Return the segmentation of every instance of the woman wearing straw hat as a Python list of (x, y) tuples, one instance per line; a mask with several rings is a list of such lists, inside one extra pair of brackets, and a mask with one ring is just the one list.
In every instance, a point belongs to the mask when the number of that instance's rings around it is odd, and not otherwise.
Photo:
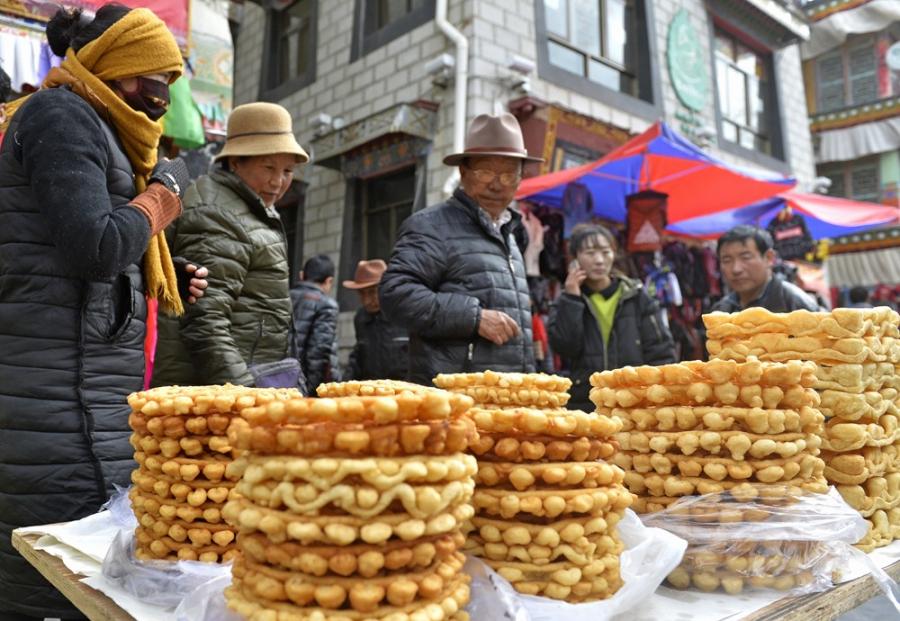
[(225, 148), (215, 157), (219, 167), (196, 181), (185, 196), (185, 214), (170, 231), (175, 254), (190, 257), (210, 269), (210, 291), (177, 323), (171, 320), (162, 321), (152, 385), (183, 384), (255, 384), (252, 365), (276, 363), (287, 356), (292, 309), (284, 228), (274, 205), (290, 187), (295, 166), (308, 160), (308, 156), (295, 139), (289, 112), (277, 104), (260, 102), (237, 106), (229, 117)]
[[(46, 27), (53, 53), (65, 57), (60, 67), (51, 70), (39, 92), (8, 105), (9, 123), (0, 152), (0, 589), (0, 619), (82, 618), (78, 611), (10, 547), (10, 531), (18, 526), (75, 520), (97, 511), (116, 485), (126, 486), (134, 463), (129, 438), (127, 395), (143, 386), (146, 295), (157, 298), (162, 309), (176, 314), (183, 309), (178, 278), (162, 230), (181, 213), (181, 195), (189, 178), (182, 162), (157, 161), (157, 146), (162, 131), (158, 121), (168, 104), (168, 84), (182, 74), (182, 53), (164, 23), (150, 11), (108, 4), (98, 10), (94, 19), (60, 10)], [(202, 281), (195, 278), (193, 295), (202, 295)]]

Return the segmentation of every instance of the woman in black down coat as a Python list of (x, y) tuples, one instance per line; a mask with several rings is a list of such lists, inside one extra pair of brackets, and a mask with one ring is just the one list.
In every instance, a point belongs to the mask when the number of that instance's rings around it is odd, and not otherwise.
[(569, 405), (571, 409), (593, 411), (594, 407), (589, 400), (589, 377), (593, 372), (619, 368), (624, 366), (657, 365), (675, 362), (673, 339), (658, 303), (647, 294), (640, 282), (626, 277), (614, 268), (617, 246), (614, 236), (601, 225), (587, 224), (576, 226), (569, 241), (569, 250), (573, 258), (565, 284), (565, 290), (551, 310), (548, 329), (551, 348), (567, 362), (573, 384)]

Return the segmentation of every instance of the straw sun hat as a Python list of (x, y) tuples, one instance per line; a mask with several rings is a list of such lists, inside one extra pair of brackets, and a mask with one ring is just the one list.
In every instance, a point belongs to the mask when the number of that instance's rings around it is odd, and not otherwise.
[(299, 164), (309, 161), (309, 156), (296, 140), (292, 128), (292, 119), (290, 113), (283, 107), (277, 104), (262, 102), (239, 105), (231, 113), (228, 120), (226, 143), (221, 152), (215, 156), (215, 161), (228, 157), (270, 155), (284, 153), (296, 155)]

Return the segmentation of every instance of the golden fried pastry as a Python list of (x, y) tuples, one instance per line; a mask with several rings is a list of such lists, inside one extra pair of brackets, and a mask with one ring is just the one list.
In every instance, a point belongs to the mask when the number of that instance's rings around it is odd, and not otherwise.
[(409, 541), (425, 536), (444, 534), (457, 530), (464, 521), (470, 519), (474, 512), (467, 500), (443, 513), (429, 519), (412, 518), (408, 513), (381, 514), (375, 519), (368, 519), (342, 514), (319, 516), (300, 516), (290, 513), (261, 507), (244, 498), (237, 498), (229, 501), (223, 510), (223, 515), (228, 523), (240, 527), (241, 532), (264, 532), (274, 544), (292, 540), (307, 544), (316, 542), (344, 546), (357, 542), (373, 544), (379, 544), (394, 538)]
[(640, 514), (652, 513), (666, 509), (673, 503), (678, 501), (681, 497), (649, 496), (634, 495), (634, 501), (631, 508), (635, 513)]
[(493, 387), (519, 389), (531, 389), (548, 392), (565, 393), (571, 388), (572, 383), (570, 379), (561, 376), (538, 373), (527, 374), (521, 373), (501, 373), (488, 370), (483, 372), (456, 374), (439, 374), (433, 380), (436, 387), (451, 390), (476, 386), (481, 387)]
[(283, 510), (297, 515), (320, 516), (339, 510), (344, 514), (364, 518), (374, 518), (384, 513), (406, 512), (411, 518), (430, 519), (443, 514), (451, 507), (469, 501), (476, 486), (471, 477), (438, 485), (413, 485), (402, 483), (383, 490), (362, 484), (337, 484), (323, 489), (316, 485), (302, 482), (282, 481), (269, 481), (255, 484), (242, 480), (236, 484), (236, 491), (259, 507)]
[(605, 411), (600, 408), (643, 408), (673, 406), (726, 406), (773, 409), (797, 409), (807, 406), (819, 406), (819, 396), (813, 389), (797, 385), (779, 386), (779, 385), (767, 386), (755, 384), (740, 385), (730, 381), (718, 384), (697, 383), (688, 385), (654, 385), (647, 387), (627, 387), (613, 388), (604, 386), (592, 388), (590, 392), (590, 399), (598, 407), (598, 411)]
[(138, 469), (131, 472), (131, 479), (135, 486), (145, 493), (153, 493), (162, 498), (173, 498), (181, 502), (186, 502), (192, 506), (198, 507), (207, 502), (224, 503), (234, 485), (233, 481), (217, 481), (195, 480), (189, 483), (161, 474), (154, 474)]
[(865, 446), (883, 446), (890, 445), (900, 439), (900, 421), (896, 415), (886, 414), (879, 418), (877, 423), (848, 423), (839, 418), (830, 419), (825, 427), (822, 446), (824, 450), (836, 452), (854, 451)]
[[(231, 586), (225, 589), (225, 597), (228, 607), (251, 621), (382, 621), (465, 621), (468, 617), (460, 611), (469, 599), (469, 576), (460, 572), (443, 593), (432, 601), (419, 601), (403, 606), (388, 606), (365, 612), (349, 609), (336, 610), (317, 606), (298, 606), (292, 603), (273, 602), (259, 599), (240, 578), (235, 578)], [(338, 593), (339, 586), (332, 593)]]
[(615, 437), (623, 451), (631, 451), (643, 453), (680, 453), (684, 455), (714, 456), (719, 455), (738, 460), (772, 458), (790, 458), (802, 453), (817, 455), (822, 441), (819, 435), (802, 433), (758, 434), (741, 431), (698, 431), (663, 432), (659, 431), (634, 431), (617, 433)]
[(819, 410), (811, 407), (803, 407), (798, 410), (786, 410), (721, 406), (700, 406), (696, 407), (670, 407), (600, 410), (604, 414), (623, 420), (623, 431), (675, 431), (704, 430), (720, 432), (725, 431), (743, 431), (758, 434), (771, 435), (787, 433), (799, 433), (814, 434), (822, 432), (824, 417)]
[(461, 388), (447, 389), (457, 393), (467, 395), (479, 404), (495, 406), (563, 408), (568, 403), (570, 396), (568, 392), (554, 392), (525, 388), (507, 388), (492, 386), (470, 386)]
[(185, 457), (195, 457), (205, 454), (213, 454), (218, 453), (228, 455), (232, 455), (233, 447), (226, 436), (189, 436), (178, 439), (170, 438), (159, 438), (152, 436), (142, 436), (134, 432), (130, 437), (130, 443), (135, 449), (148, 455), (160, 454), (169, 459), (180, 456)]
[(555, 489), (575, 488), (586, 489), (609, 486), (622, 483), (624, 472), (618, 467), (600, 461), (588, 462), (526, 463), (524, 464), (483, 461), (478, 467), (478, 472), (475, 478), (476, 484), (484, 488), (497, 487), (511, 487), (520, 491), (531, 489), (544, 489), (548, 487)]
[(555, 521), (547, 521), (543, 523), (521, 522), (477, 516), (472, 519), (472, 533), (486, 543), (503, 543), (509, 546), (535, 546), (554, 548), (564, 545), (569, 545), (583, 551), (590, 544), (591, 540), (600, 537), (613, 535), (615, 526), (621, 517), (620, 513), (611, 512), (604, 516), (577, 516)]
[(345, 577), (355, 575), (365, 578), (377, 575), (384, 571), (414, 570), (430, 566), (436, 561), (446, 559), (463, 546), (464, 538), (460, 532), (424, 537), (412, 541), (392, 540), (377, 545), (363, 544), (344, 546), (310, 546), (288, 541), (280, 544), (274, 544), (262, 533), (241, 533), (237, 541), (244, 556), (258, 563), (267, 563), (271, 566), (304, 574), (323, 576), (330, 573)]
[(824, 452), (822, 456), (826, 463), (825, 476), (831, 483), (844, 484), (861, 484), (871, 478), (883, 476), (887, 473), (900, 471), (900, 443), (896, 442), (894, 444), (882, 446), (868, 446), (851, 453), (835, 453), (828, 451)]
[(470, 410), (469, 415), (474, 421), (479, 432), (530, 434), (562, 437), (581, 436), (591, 438), (607, 438), (620, 430), (622, 425), (621, 421), (610, 417), (573, 410), (560, 409), (544, 410), (525, 408), (494, 410), (475, 407)]
[(579, 514), (604, 515), (610, 512), (623, 512), (632, 503), (632, 495), (620, 485), (602, 489), (538, 490), (522, 492), (489, 488), (477, 489), (472, 499), (475, 510), (482, 516), (500, 516), (508, 519), (523, 514), (549, 518), (556, 518), (565, 514)]
[(872, 392), (852, 393), (836, 390), (824, 390), (820, 392), (821, 400), (820, 409), (827, 417), (838, 417), (847, 421), (873, 422), (890, 410), (895, 396), (889, 395), (887, 399), (881, 392)]
[(271, 481), (305, 482), (324, 492), (341, 483), (362, 483), (380, 491), (388, 490), (402, 484), (440, 483), (470, 479), (478, 470), (476, 459), (469, 455), (459, 453), (445, 456), (433, 456), (427, 459), (416, 457), (385, 458), (377, 457), (338, 458), (326, 457), (310, 458), (287, 456), (272, 456), (246, 455), (228, 465), (229, 477), (240, 478), (242, 483), (253, 485)]
[(728, 594), (738, 594), (747, 589), (754, 588), (767, 588), (784, 591), (807, 585), (815, 579), (810, 571), (803, 571), (796, 574), (783, 574), (776, 576), (767, 575), (746, 577), (736, 572), (725, 570), (702, 570), (692, 571), (683, 566), (678, 566), (667, 578), (667, 583), (677, 589), (686, 589), (692, 587), (705, 592), (713, 592), (720, 588)]
[(836, 390), (844, 392), (860, 393), (865, 392), (877, 392), (883, 387), (897, 388), (900, 384), (894, 365), (888, 362), (881, 363), (844, 364), (829, 366), (816, 365), (816, 381), (813, 386), (816, 390)]
[(705, 403), (711, 395), (706, 393), (707, 389), (724, 384), (732, 384), (740, 387), (749, 386), (797, 386), (811, 387), (815, 379), (815, 367), (813, 363), (794, 360), (783, 363), (762, 362), (753, 357), (744, 362), (737, 362), (732, 360), (688, 361), (667, 365), (632, 367), (628, 366), (618, 369), (594, 373), (590, 379), (592, 387), (601, 388), (631, 388), (663, 386), (680, 394), (683, 390), (692, 403)]
[(290, 602), (298, 606), (315, 606), (331, 610), (348, 609), (364, 612), (371, 612), (383, 605), (394, 606), (404, 606), (416, 603), (422, 604), (437, 599), (455, 582), (464, 562), (464, 556), (458, 552), (417, 572), (375, 576), (362, 580), (355, 577), (319, 577), (292, 573), (240, 558), (234, 563), (233, 574), (256, 599), (280, 602)]
[(708, 478), (714, 481), (755, 481), (763, 483), (773, 483), (796, 479), (814, 479), (821, 478), (825, 469), (825, 462), (818, 457), (802, 453), (789, 458), (761, 460), (733, 460), (728, 458), (692, 456), (673, 454), (649, 454), (621, 452), (613, 456), (613, 462), (626, 471), (643, 474), (652, 473), (663, 475), (672, 474), (690, 479), (695, 478)]
[(609, 535), (597, 535), (584, 538), (584, 542), (579, 545), (561, 543), (555, 546), (542, 546), (535, 544), (525, 546), (519, 545), (509, 545), (503, 542), (486, 542), (477, 535), (470, 534), (466, 540), (466, 551), (479, 557), (499, 561), (511, 561), (544, 565), (557, 562), (569, 563), (580, 566), (588, 565), (596, 557), (619, 552), (621, 543)]
[[(634, 472), (626, 472), (624, 482), (626, 487), (636, 495), (647, 496), (676, 496), (701, 495), (720, 492), (745, 483), (746, 482), (729, 480), (715, 481), (709, 478), (677, 476), (672, 475), (666, 476), (656, 474), (644, 475)], [(779, 483), (803, 490), (826, 493), (828, 485), (823, 476), (816, 479), (809, 480), (800, 478), (779, 481)]]
[(202, 386), (188, 387), (172, 386), (160, 387), (133, 393), (128, 398), (128, 402), (133, 412), (139, 412), (147, 416), (154, 416), (228, 414), (238, 414), (245, 408), (264, 404), (273, 400), (286, 399), (300, 396), (299, 390), (291, 389), (263, 389), (229, 385), (220, 386)]
[(178, 439), (189, 436), (226, 435), (228, 426), (235, 416), (228, 414), (210, 414), (203, 416), (175, 415), (169, 416), (148, 416), (138, 412), (131, 412), (128, 423), (132, 429), (142, 435), (151, 435), (161, 438), (171, 438)]
[(377, 380), (354, 380), (343, 382), (322, 383), (316, 388), (316, 392), (319, 397), (328, 398), (355, 396), (391, 396), (406, 392), (421, 394), (437, 391), (441, 393), (440, 389), (404, 381), (379, 379)]
[(761, 307), (752, 307), (734, 314), (715, 312), (703, 315), (703, 321), (707, 329), (708, 338), (715, 339), (745, 337), (750, 337), (760, 333), (782, 333), (794, 336), (813, 336), (822, 335), (832, 338), (898, 336), (898, 314), (886, 307), (871, 309), (857, 309), (839, 308), (827, 313), (799, 310), (788, 313), (773, 313)]
[(511, 435), (504, 433), (482, 433), (470, 447), (471, 452), (475, 454), (480, 461), (535, 462), (544, 460), (557, 462), (574, 461), (591, 461), (610, 458), (618, 448), (616, 440), (601, 440), (584, 437), (574, 437), (564, 438), (549, 436), (522, 434)]
[(226, 524), (219, 523), (215, 524), (203, 522), (187, 522), (179, 520), (167, 520), (139, 510), (135, 510), (135, 515), (141, 527), (152, 533), (156, 537), (169, 537), (175, 541), (181, 543), (188, 541), (195, 546), (207, 546), (212, 545), (229, 546), (235, 541), (236, 532)]
[(837, 484), (836, 488), (848, 504), (858, 511), (865, 517), (871, 516), (877, 510), (893, 509), (900, 506), (900, 472), (890, 472), (880, 476), (873, 477), (859, 485), (849, 485)]
[(205, 562), (218, 562), (224, 555), (231, 553), (227, 558), (232, 558), (235, 554), (234, 546), (230, 544), (226, 545), (217, 545), (210, 539), (210, 543), (195, 544), (188, 540), (182, 541), (177, 541), (168, 536), (159, 537), (151, 530), (138, 526), (135, 531), (136, 546), (151, 554), (158, 559), (163, 559), (173, 555), (182, 560), (199, 560)]
[(896, 508), (886, 510), (877, 510), (865, 521), (869, 522), (870, 529), (866, 536), (856, 544), (856, 547), (864, 551), (869, 552), (878, 547), (889, 545), (894, 539), (900, 539), (900, 509)]
[(153, 493), (145, 493), (137, 487), (132, 487), (128, 494), (134, 511), (146, 513), (167, 520), (178, 520), (189, 523), (196, 521), (201, 521), (212, 524), (217, 524), (223, 521), (221, 513), (222, 503), (209, 502), (196, 506), (172, 498), (164, 499)]
[(587, 566), (576, 566), (569, 563), (550, 563), (543, 565), (486, 559), (485, 562), (506, 579), (520, 592), (531, 595), (536, 595), (574, 602), (610, 597), (622, 584), (619, 572), (619, 561), (618, 554), (608, 554), (602, 557), (594, 559)]
[(870, 337), (853, 337), (837, 339), (810, 336), (798, 337), (791, 337), (785, 334), (757, 333), (745, 340), (723, 340), (711, 339), (707, 341), (707, 348), (711, 357), (729, 360), (743, 361), (753, 356), (765, 361), (780, 362), (794, 360), (809, 360), (824, 364), (839, 364), (873, 362), (895, 362), (898, 358), (896, 339), (889, 337), (882, 338)]
[(470, 398), (435, 390), (418, 393), (406, 392), (390, 396), (326, 398), (297, 398), (285, 400), (273, 400), (264, 405), (242, 409), (241, 416), (253, 426), (287, 423), (301, 424), (323, 422), (387, 424), (401, 422), (444, 420), (457, 417), (467, 412), (473, 403)]
[(467, 416), (450, 420), (424, 421), (414, 423), (381, 425), (340, 423), (316, 423), (299, 425), (285, 424), (274, 426), (252, 426), (241, 418), (234, 421), (229, 430), (229, 436), (235, 447), (266, 455), (276, 454), (319, 457), (330, 456), (335, 457), (361, 455), (387, 457), (397, 457), (405, 455), (440, 455), (464, 452), (477, 436), (474, 424)]
[(202, 453), (192, 458), (179, 457), (168, 459), (157, 454), (149, 455), (141, 451), (136, 451), (133, 458), (142, 468), (150, 473), (164, 474), (173, 480), (178, 480), (189, 482), (196, 480), (204, 480), (212, 482), (218, 482), (224, 479), (235, 481), (240, 476), (226, 473), (227, 468), (232, 461), (230, 457), (220, 454), (206, 454)]

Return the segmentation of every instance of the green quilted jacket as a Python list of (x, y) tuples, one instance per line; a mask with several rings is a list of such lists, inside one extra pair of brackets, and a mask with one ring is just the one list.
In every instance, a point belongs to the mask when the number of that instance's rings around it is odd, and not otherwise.
[(276, 210), (265, 206), (261, 199), (233, 173), (218, 169), (198, 179), (185, 194), (184, 213), (168, 231), (172, 254), (209, 268), (208, 289), (196, 304), (186, 306), (185, 315), (179, 319), (160, 316), (158, 346), (151, 385), (253, 384), (247, 365), (282, 360), (287, 354), (292, 308), (289, 291), (289, 272), (284, 228)]

